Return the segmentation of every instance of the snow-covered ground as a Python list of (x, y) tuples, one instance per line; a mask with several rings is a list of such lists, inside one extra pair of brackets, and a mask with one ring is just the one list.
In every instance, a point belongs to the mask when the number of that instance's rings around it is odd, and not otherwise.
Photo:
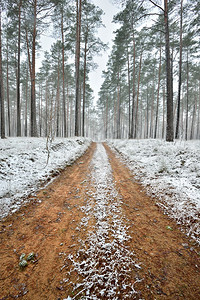
[(164, 210), (169, 215), (175, 219), (180, 224), (186, 227), (187, 234), (196, 239), (197, 242), (200, 243), (200, 141), (175, 141), (174, 143), (170, 143), (160, 140), (111, 140), (106, 142), (112, 147), (117, 150), (124, 159), (130, 169), (147, 189), (150, 195), (155, 195), (158, 203)]
[(18, 209), (24, 201), (24, 198), (29, 194), (34, 191), (43, 183), (51, 180), (51, 178), (58, 174), (60, 169), (62, 169), (67, 165), (69, 165), (84, 153), (92, 141), (84, 138), (72, 138), (68, 139), (60, 138), (55, 138), (52, 143), (49, 140), (47, 144), (47, 138), (9, 138), (7, 139), (0, 140), (0, 218), (1, 218)]

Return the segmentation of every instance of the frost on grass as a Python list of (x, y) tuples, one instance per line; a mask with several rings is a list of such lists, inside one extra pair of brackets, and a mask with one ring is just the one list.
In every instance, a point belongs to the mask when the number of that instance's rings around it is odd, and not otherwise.
[[(29, 194), (34, 191), (43, 183), (50, 180), (54, 177), (59, 174), (59, 170), (70, 164), (83, 154), (89, 145), (91, 140), (83, 138), (70, 138), (72, 139), (57, 138), (49, 145), (47, 150), (47, 142), (46, 138), (9, 138), (0, 141), (0, 218), (4, 217), (9, 214), (17, 210), (24, 202), (24, 198)], [(47, 163), (48, 153), (49, 154), (48, 165)]]
[(146, 188), (150, 195), (156, 195), (157, 200), (159, 198), (158, 205), (162, 207), (166, 213), (172, 217), (186, 230), (187, 234), (196, 240), (200, 245), (200, 217), (199, 213), (200, 209), (200, 141), (177, 141), (173, 143), (168, 143), (161, 140), (111, 140), (107, 143), (114, 148), (122, 155), (130, 169), (142, 183)]
[(114, 186), (111, 168), (104, 147), (99, 143), (97, 149), (94, 155), (91, 165), (91, 179), (93, 187), (93, 191), (89, 191), (87, 204), (82, 209), (86, 215), (79, 226), (87, 226), (89, 220), (94, 218), (94, 225), (91, 227), (86, 240), (79, 240), (81, 247), (75, 255), (69, 255), (68, 259), (73, 263), (73, 270), (70, 271), (70, 276), (75, 270), (81, 277), (80, 283), (71, 283), (73, 286), (73, 291), (75, 295), (72, 299), (134, 299), (137, 293), (135, 289), (135, 283), (140, 280), (133, 276), (133, 271), (141, 267), (135, 261), (134, 255), (128, 248), (127, 243), (130, 238), (128, 235), (128, 229), (125, 223), (125, 219), (122, 213), (121, 206), (121, 200)]

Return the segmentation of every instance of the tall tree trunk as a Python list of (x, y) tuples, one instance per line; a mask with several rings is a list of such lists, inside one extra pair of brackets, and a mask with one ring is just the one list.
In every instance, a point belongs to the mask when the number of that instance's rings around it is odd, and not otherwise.
[(189, 53), (188, 49), (187, 47), (187, 90), (186, 105), (186, 122), (185, 137), (186, 141), (188, 138), (188, 122), (189, 106), (189, 60), (188, 55), (189, 57), (188, 51)]
[(117, 94), (117, 121), (116, 119), (117, 123), (116, 125), (117, 129), (117, 139), (120, 139), (121, 137), (121, 129), (120, 127), (121, 111), (120, 107), (121, 109), (120, 96), (120, 79), (119, 70), (118, 73), (118, 79)]
[(109, 138), (108, 137), (108, 95), (106, 98), (106, 117), (105, 132), (105, 139)]
[(69, 127), (70, 135), (71, 136), (73, 136), (74, 132), (74, 128), (73, 123), (74, 125), (73, 111), (73, 104), (71, 100), (70, 102), (70, 123), (69, 121), (70, 125), (70, 129)]
[(45, 136), (47, 137), (49, 135), (48, 128), (49, 110), (48, 112), (49, 105), (48, 96), (48, 83), (46, 79), (45, 90), (45, 95), (46, 111), (46, 115), (45, 130)]
[(158, 80), (157, 96), (156, 112), (155, 130), (154, 135), (154, 139), (156, 139), (157, 135), (158, 119), (158, 115), (159, 103), (159, 99), (160, 85), (161, 69), (161, 56), (162, 48), (160, 43), (160, 54), (159, 65)]
[(76, 0), (77, 12), (77, 16), (76, 35), (76, 55), (75, 60), (76, 76), (75, 74), (76, 80), (76, 86), (75, 113), (75, 136), (79, 136), (80, 132), (79, 119), (79, 100), (80, 102), (79, 95), (79, 82), (80, 76), (79, 72), (80, 66), (80, 45), (81, 27), (81, 10), (82, 0)]
[(133, 34), (133, 79), (132, 96), (132, 110), (131, 127), (131, 133), (130, 137), (131, 139), (133, 138), (134, 130), (134, 122), (135, 106), (135, 69), (136, 57), (135, 44), (135, 40), (134, 31)]
[(195, 103), (193, 109), (192, 120), (191, 127), (190, 136), (190, 140), (194, 139), (194, 127), (196, 116), (197, 101), (197, 98), (195, 94)]
[(163, 115), (162, 130), (162, 139), (164, 139), (165, 131), (165, 84), (163, 87)]
[(127, 72), (128, 72), (127, 76), (128, 82), (128, 108), (129, 106), (128, 111), (128, 116), (129, 114), (128, 123), (128, 136), (130, 139), (131, 135), (131, 92), (130, 77), (130, 62), (129, 57), (128, 44), (127, 47), (127, 60), (128, 68)]
[(69, 101), (70, 103), (69, 94), (69, 83), (68, 78), (66, 78), (66, 82), (67, 94), (67, 112), (66, 116), (67, 128), (67, 138), (69, 135)]
[(137, 95), (136, 105), (135, 120), (135, 126), (134, 137), (136, 140), (137, 136), (137, 132), (138, 120), (138, 114), (139, 100), (139, 96), (140, 80), (141, 71), (142, 61), (142, 51), (140, 56), (139, 71), (138, 80)]
[(179, 63), (179, 73), (178, 90), (178, 95), (177, 112), (176, 129), (175, 138), (177, 139), (179, 136), (179, 132), (180, 114), (180, 103), (181, 93), (182, 75), (182, 32), (183, 14), (183, 0), (181, 0), (180, 20), (180, 46)]
[(26, 138), (28, 134), (28, 119), (27, 121), (28, 117), (28, 67), (26, 73), (26, 78), (25, 93), (26, 100), (25, 105), (25, 127), (24, 132)]
[(173, 106), (172, 87), (172, 76), (170, 58), (170, 52), (169, 37), (169, 33), (168, 14), (168, 0), (164, 0), (164, 11), (165, 31), (165, 41), (166, 61), (166, 67), (167, 87), (167, 120), (166, 137), (166, 141), (171, 142), (173, 142), (174, 137), (173, 120)]
[(35, 137), (37, 136), (37, 132), (36, 113), (36, 103), (35, 84), (35, 65), (36, 45), (36, 23), (37, 5), (37, 0), (34, 0), (34, 20), (32, 36), (32, 60), (31, 62), (30, 51), (28, 36), (28, 31), (26, 27), (26, 39), (28, 56), (29, 66), (30, 75), (31, 83), (31, 106), (30, 125), (30, 133), (31, 137)]
[(57, 82), (56, 99), (56, 114), (57, 112), (56, 119), (56, 134), (57, 138), (59, 135), (60, 119), (60, 69), (59, 58), (58, 60), (57, 77)]
[[(184, 106), (182, 102), (181, 109), (181, 116), (180, 120), (181, 122), (181, 126), (180, 127), (181, 131), (179, 135), (183, 138), (184, 126)], [(181, 95), (182, 93), (181, 99), (185, 98), (183, 97), (184, 93), (184, 88), (182, 88)]]
[(35, 68), (36, 50), (36, 23), (37, 5), (37, 0), (35, 0), (34, 3), (34, 22), (33, 33), (32, 52), (32, 69), (31, 88), (31, 135), (32, 137), (36, 137), (37, 135), (37, 131), (36, 114), (36, 100), (35, 81), (35, 72), (36, 72)]
[(11, 123), (10, 112), (10, 98), (9, 83), (9, 65), (8, 50), (8, 36), (7, 39), (7, 59), (6, 63), (7, 69), (6, 81), (7, 85), (7, 103), (8, 119), (8, 135), (11, 136), (11, 126), (10, 121)]
[(65, 63), (64, 46), (64, 34), (63, 17), (63, 8), (62, 6), (61, 17), (61, 28), (62, 44), (62, 77), (63, 87), (62, 92), (63, 90), (63, 96), (62, 100), (63, 104), (63, 117), (64, 133), (64, 137), (68, 136), (67, 135), (67, 131), (66, 118), (66, 107), (65, 90)]
[(83, 85), (83, 98), (82, 115), (82, 135), (84, 138), (85, 134), (85, 106), (86, 90), (86, 76), (87, 60), (87, 45), (88, 37), (88, 33), (86, 32), (85, 40), (84, 55), (84, 68)]
[(17, 135), (18, 137), (21, 136), (21, 116), (20, 99), (20, 67), (21, 43), (21, 10), (22, 0), (19, 0), (18, 20), (18, 50), (17, 75)]
[(197, 129), (197, 139), (200, 139), (200, 79), (199, 81), (199, 97), (198, 110), (198, 114)]
[(2, 59), (2, 33), (1, 16), (2, 9), (1, 6), (1, 2), (0, 4), (0, 97), (1, 115), (1, 139), (4, 139), (5, 137), (5, 116), (4, 99), (3, 86), (3, 82)]
[(150, 137), (153, 138), (153, 129), (154, 113), (154, 106), (155, 90), (155, 65), (153, 69), (152, 82), (152, 93), (151, 108), (151, 113), (150, 128)]
[(40, 137), (42, 136), (43, 122), (43, 92), (42, 92), (43, 90), (42, 83), (40, 88), (41, 88), (40, 92), (41, 90), (40, 95), (40, 122), (39, 120), (40, 128)]
[(147, 94), (147, 99), (146, 97), (147, 102), (145, 103), (147, 103), (146, 110), (146, 136), (145, 136), (148, 140), (149, 134), (149, 97), (148, 93), (149, 89), (148, 82), (147, 83), (147, 90), (146, 88)]
[(113, 130), (114, 136), (112, 137), (116, 139), (117, 137), (117, 94), (116, 91), (113, 95), (114, 109), (113, 128)]
[(81, 135), (81, 131), (82, 121), (81, 123), (82, 118), (81, 111), (82, 105), (81, 101), (82, 93), (82, 83), (80, 83), (79, 86), (79, 105), (78, 109), (79, 123), (79, 136)]

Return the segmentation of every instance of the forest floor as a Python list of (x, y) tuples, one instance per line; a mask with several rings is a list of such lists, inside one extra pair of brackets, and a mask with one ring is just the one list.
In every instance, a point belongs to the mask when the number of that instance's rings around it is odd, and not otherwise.
[[(200, 264), (199, 259), (200, 247), (187, 238), (180, 230), (174, 221), (169, 219), (155, 203), (155, 200), (146, 195), (144, 188), (138, 183), (128, 169), (115, 155), (108, 146), (93, 143), (84, 155), (71, 166), (67, 167), (52, 183), (32, 197), (31, 201), (14, 214), (3, 219), (0, 225), (0, 299), (13, 299), (20, 298), (33, 300), (44, 299), (52, 300), (67, 299), (120, 299), (200, 299)], [(27, 254), (34, 252), (32, 259), (24, 269), (19, 267), (21, 253)]]

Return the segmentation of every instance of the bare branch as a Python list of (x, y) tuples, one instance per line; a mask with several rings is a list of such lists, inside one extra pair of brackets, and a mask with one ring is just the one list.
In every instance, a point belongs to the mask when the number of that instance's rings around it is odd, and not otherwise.
[(164, 9), (153, 1), (151, 0), (149, 0), (151, 3), (160, 9), (164, 12)]
[(145, 14), (141, 16), (141, 17), (136, 20), (136, 22), (143, 18), (147, 16), (157, 15), (158, 16), (162, 16), (162, 14), (154, 13), (147, 13), (149, 14)]
[(157, 28), (157, 32), (162, 32), (160, 33), (165, 34), (165, 31), (158, 29)]

